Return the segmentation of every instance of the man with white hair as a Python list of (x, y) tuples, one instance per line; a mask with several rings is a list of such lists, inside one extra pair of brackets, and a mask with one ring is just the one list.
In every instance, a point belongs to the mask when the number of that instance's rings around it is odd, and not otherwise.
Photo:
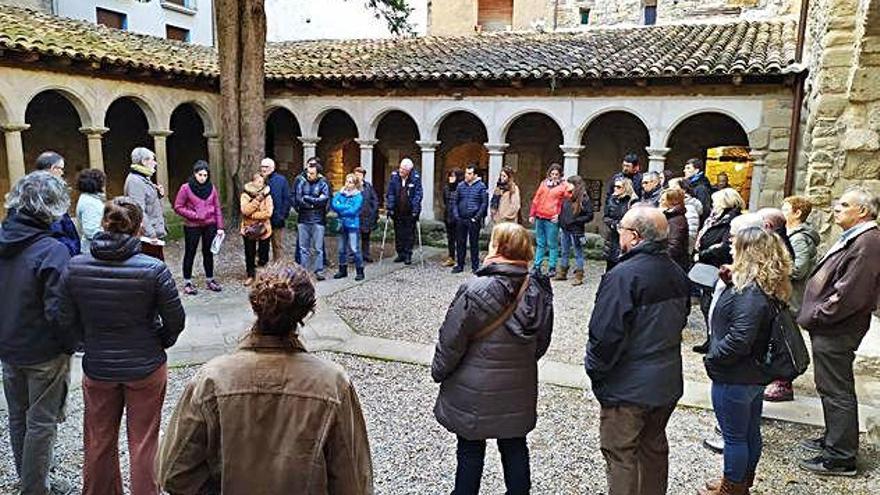
[(868, 330), (880, 293), (880, 231), (876, 222), (880, 205), (880, 196), (862, 187), (855, 187), (846, 191), (833, 205), (834, 222), (843, 230), (842, 235), (817, 264), (806, 286), (797, 323), (810, 332), (816, 389), (822, 401), (825, 429), (823, 437), (802, 441), (801, 447), (814, 453), (815, 457), (801, 461), (800, 467), (815, 474), (852, 476), (856, 475), (856, 459), (859, 444), (858, 405), (854, 383), (853, 364), (855, 353)]
[(276, 164), (274, 160), (268, 157), (261, 160), (260, 171), (269, 187), (273, 203), (273, 212), (270, 220), (272, 229), (271, 241), (273, 261), (277, 261), (285, 258), (284, 239), (284, 229), (292, 206), (290, 186), (286, 177), (276, 171)]
[(394, 261), (410, 265), (412, 261), (412, 254), (416, 231), (416, 226), (420, 215), (423, 192), (419, 173), (414, 170), (414, 165), (411, 159), (403, 158), (397, 171), (392, 172), (386, 195), (386, 208), (388, 216), (393, 219), (394, 224), (396, 257)]
[(152, 182), (151, 177), (156, 173), (157, 163), (155, 154), (147, 148), (137, 147), (132, 151), (130, 171), (124, 185), (124, 195), (129, 197), (142, 208), (144, 213), (143, 224), (143, 235), (146, 239), (142, 244), (142, 253), (164, 260), (163, 248), (166, 231), (163, 207), (161, 201), (165, 194), (163, 186)]
[(10, 213), (0, 228), (0, 286), (8, 288), (0, 302), (0, 360), (2, 364), (3, 386), (8, 409), (10, 443), (15, 467), (20, 480), (20, 491), (27, 494), (48, 493), (50, 488), (48, 479), (58, 422), (64, 420), (64, 409), (70, 378), (70, 356), (73, 352), (79, 332), (63, 323), (72, 320), (63, 298), (64, 286), (62, 275), (70, 259), (69, 250), (54, 238), (50, 226), (66, 213), (71, 203), (64, 181), (47, 171), (36, 171), (20, 179), (6, 197), (6, 207)]

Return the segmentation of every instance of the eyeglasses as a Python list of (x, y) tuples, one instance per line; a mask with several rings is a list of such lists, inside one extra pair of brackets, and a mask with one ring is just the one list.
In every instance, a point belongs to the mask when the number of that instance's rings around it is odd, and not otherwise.
[(617, 229), (619, 233), (622, 233), (622, 231), (630, 231), (634, 233), (638, 236), (640, 236), (639, 230), (632, 228), (627, 227), (620, 225), (617, 228)]

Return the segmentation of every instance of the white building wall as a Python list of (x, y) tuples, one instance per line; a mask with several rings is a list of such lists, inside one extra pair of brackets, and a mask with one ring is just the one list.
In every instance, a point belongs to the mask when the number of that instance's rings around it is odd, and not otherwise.
[(96, 7), (127, 14), (127, 31), (142, 34), (146, 34), (164, 38), (166, 34), (166, 24), (190, 30), (190, 42), (209, 46), (214, 44), (212, 0), (188, 0), (188, 8), (182, 10), (176, 5), (160, 0), (150, 0), (146, 2), (131, 0), (56, 0), (55, 14), (64, 17), (96, 22)]
[[(328, 39), (343, 39), (388, 38), (393, 36), (388, 29), (386, 21), (382, 18), (376, 18), (375, 12), (367, 8), (364, 1), (354, 0), (266, 0), (267, 26), (267, 36), (269, 41)], [(409, 4), (414, 10), (410, 16), (410, 22), (418, 35), (425, 35), (428, 15), (428, 0), (408, 0)]]

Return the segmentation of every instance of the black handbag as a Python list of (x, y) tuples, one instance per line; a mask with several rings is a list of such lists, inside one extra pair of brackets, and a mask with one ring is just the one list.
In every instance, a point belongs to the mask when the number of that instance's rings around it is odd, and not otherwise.
[(783, 302), (771, 300), (771, 305), (775, 312), (771, 324), (768, 346), (761, 364), (765, 372), (770, 378), (791, 381), (804, 373), (810, 365), (810, 358), (804, 338), (788, 305)]

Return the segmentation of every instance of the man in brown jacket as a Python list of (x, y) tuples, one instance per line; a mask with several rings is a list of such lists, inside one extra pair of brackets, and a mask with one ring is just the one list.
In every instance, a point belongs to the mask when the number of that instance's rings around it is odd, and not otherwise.
[(834, 205), (834, 221), (845, 232), (818, 263), (806, 287), (797, 322), (811, 334), (816, 388), (822, 401), (826, 433), (820, 438), (803, 441), (800, 446), (818, 455), (799, 463), (803, 469), (819, 474), (851, 476), (856, 474), (856, 457), (858, 450), (858, 405), (854, 387), (853, 364), (855, 353), (869, 328), (872, 311), (876, 308), (880, 289), (880, 233), (876, 221), (880, 204), (880, 197), (863, 187), (848, 189)]

